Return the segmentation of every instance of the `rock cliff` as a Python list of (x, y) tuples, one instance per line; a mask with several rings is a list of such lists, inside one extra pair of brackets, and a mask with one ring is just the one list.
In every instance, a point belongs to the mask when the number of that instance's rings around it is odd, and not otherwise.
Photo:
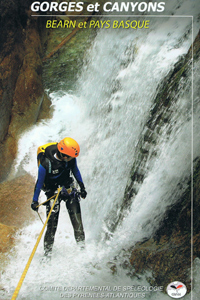
[[(0, 162), (1, 166), (0, 173), (0, 181), (5, 180), (9, 174), (12, 164), (17, 152), (17, 144), (20, 134), (30, 126), (36, 123), (41, 117), (44, 118), (49, 116), (50, 101), (44, 91), (42, 76), (42, 38), (40, 34), (40, 24), (38, 19), (30, 18), (29, 6), (32, 1), (23, 0), (0, 1), (0, 25), (1, 29), (0, 38), (0, 102), (1, 108), (0, 131)], [(15, 232), (29, 222), (34, 219), (35, 215), (30, 208), (30, 203), (32, 196), (34, 185), (34, 180), (31, 176), (27, 175), (7, 182), (7, 181), (0, 183), (0, 201), (1, 205), (0, 222), (1, 243), (0, 245), (1, 259), (1, 263), (5, 262), (6, 252), (13, 247)]]
[(1, 19), (0, 54), (0, 101), (1, 109), (0, 132), (0, 162), (1, 166), (0, 175), (0, 181), (4, 180), (8, 176), (14, 157), (15, 159), (17, 148), (17, 142), (20, 134), (29, 126), (35, 123), (38, 119), (43, 106), (46, 110), (47, 115), (50, 102), (47, 96), (45, 96), (42, 79), (42, 46), (41, 37), (39, 33), (39, 21), (30, 17), (29, 5), (32, 1), (19, 0), (17, 1), (7, 0), (9, 1), (1, 1), (0, 10)]
[(14, 244), (15, 240), (15, 235), (17, 231), (27, 225), (34, 220), (38, 216), (31, 210), (30, 205), (33, 193), (35, 179), (28, 174), (17, 178), (10, 181), (5, 181), (0, 184), (0, 204), (1, 208), (0, 215), (0, 236), (1, 234), (0, 249), (1, 257), (0, 262), (1, 266), (5, 264), (7, 260), (7, 254), (12, 248)]
[[(200, 229), (199, 218), (200, 200), (199, 193), (200, 171), (200, 158), (198, 157), (193, 163), (194, 173), (191, 180), (191, 174), (189, 174), (189, 178), (187, 183), (176, 203), (168, 207), (163, 219), (160, 221), (160, 225), (151, 238), (137, 244), (132, 248), (129, 249), (130, 253), (129, 261), (127, 265), (132, 277), (150, 271), (153, 276), (150, 280), (151, 285), (164, 285), (166, 287), (170, 282), (178, 280), (186, 283), (189, 292), (191, 287), (191, 260), (192, 254), (194, 259), (200, 256)], [(145, 145), (156, 143), (156, 129), (161, 128), (163, 124), (167, 124), (170, 117), (170, 106), (175, 101), (177, 93), (181, 90), (179, 86), (187, 86), (186, 82), (191, 76), (191, 68), (192, 48), (190, 48), (186, 56), (180, 59), (179, 61), (165, 79), (159, 88), (157, 96), (154, 102), (149, 119), (147, 123), (138, 146), (139, 164), (134, 164), (130, 176), (130, 182), (127, 186), (121, 211), (118, 222), (119, 222), (131, 204), (131, 202), (137, 192), (135, 186), (144, 180), (145, 175), (142, 171), (142, 165), (149, 155), (156, 155), (156, 153), (152, 153), (147, 149), (151, 149)], [(200, 61), (200, 32), (199, 32), (193, 45), (193, 50), (194, 68), (198, 68)], [(197, 88), (193, 90), (195, 99), (199, 99), (198, 84), (197, 82)], [(195, 135), (193, 141), (195, 144)]]
[[(45, 93), (45, 88), (51, 87), (54, 92), (59, 86), (62, 76), (67, 75), (69, 79), (63, 78), (68, 83), (67, 87), (70, 88), (70, 84), (76, 79), (76, 75), (79, 69), (82, 64), (81, 57), (83, 58), (87, 45), (89, 31), (79, 36), (80, 43), (76, 45), (76, 38), (70, 42), (70, 47), (59, 52), (61, 59), (48, 61), (43, 64), (43, 58), (59, 44), (67, 35), (71, 33), (72, 29), (67, 29), (63, 31), (46, 30), (45, 25), (42, 18), (32, 17), (30, 9), (31, 0), (12, 0), (4, 1), (0, 0), (0, 24), (1, 28), (0, 43), (0, 102), (1, 108), (0, 131), (0, 162), (1, 166), (0, 173), (0, 203), (2, 207), (0, 215), (0, 231), (1, 235), (0, 252), (5, 255), (1, 255), (1, 265), (6, 261), (6, 252), (11, 249), (15, 240), (15, 233), (21, 228), (35, 219), (36, 214), (31, 210), (30, 206), (35, 182), (33, 178), (27, 174), (18, 178), (8, 181), (8, 176), (17, 153), (17, 145), (20, 135), (27, 129), (41, 119), (48, 118), (51, 114), (50, 107), (51, 103), (48, 97)], [(71, 58), (63, 65), (62, 57), (66, 57), (67, 54)], [(45, 77), (43, 74), (43, 68), (45, 68)], [(45, 87), (44, 81), (48, 82)]]

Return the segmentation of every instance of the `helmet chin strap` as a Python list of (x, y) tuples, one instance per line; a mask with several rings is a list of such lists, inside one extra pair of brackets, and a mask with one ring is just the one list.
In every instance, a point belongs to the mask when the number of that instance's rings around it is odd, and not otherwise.
[(73, 157), (67, 157), (69, 158), (65, 157), (67, 158), (61, 156), (63, 155), (57, 150), (57, 151), (54, 156), (55, 158), (61, 161), (63, 161), (67, 162), (73, 159)]
[(55, 154), (57, 159), (62, 160), (61, 154), (57, 148), (57, 152)]
[(54, 156), (57, 160), (61, 161), (61, 160), (58, 156), (56, 152), (54, 155)]

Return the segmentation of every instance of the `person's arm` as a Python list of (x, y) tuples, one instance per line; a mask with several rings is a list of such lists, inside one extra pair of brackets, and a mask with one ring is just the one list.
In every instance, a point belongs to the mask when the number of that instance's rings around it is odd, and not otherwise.
[(75, 157), (75, 162), (72, 168), (72, 172), (80, 187), (81, 191), (81, 196), (82, 198), (86, 198), (87, 194), (82, 178), (81, 174), (78, 168), (76, 159)]
[(74, 163), (72, 168), (72, 172), (78, 183), (80, 185), (79, 183), (83, 183), (82, 177), (77, 165), (77, 161), (75, 157), (75, 163)]
[(33, 201), (38, 202), (38, 198), (41, 190), (43, 186), (46, 174), (46, 170), (40, 163), (38, 170), (38, 178), (36, 183), (33, 197)]

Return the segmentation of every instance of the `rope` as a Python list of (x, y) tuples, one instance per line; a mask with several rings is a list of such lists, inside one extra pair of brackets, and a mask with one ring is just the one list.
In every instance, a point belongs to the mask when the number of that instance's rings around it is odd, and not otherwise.
[[(37, 208), (49, 201), (55, 197), (56, 197), (56, 194), (53, 195), (53, 196), (49, 198), (45, 201), (39, 204), (36, 208)], [(37, 213), (42, 223), (44, 224), (44, 223), (38, 211), (37, 212)]]
[(45, 228), (47, 223), (49, 219), (56, 202), (58, 198), (59, 194), (61, 190), (61, 188), (58, 188), (58, 192), (52, 206), (47, 218), (42, 229), (35, 245), (30, 256), (25, 268), (23, 272), (16, 288), (11, 299), (11, 300), (15, 300), (16, 299), (23, 282), (29, 268), (32, 260), (36, 251), (37, 248), (40, 241)]
[(44, 223), (38, 211), (37, 212), (37, 213), (42, 223), (44, 224)]
[(49, 198), (45, 201), (44, 202), (39, 204), (37, 207), (37, 208), (42, 205), (44, 204), (55, 197), (57, 195), (53, 195), (53, 196)]

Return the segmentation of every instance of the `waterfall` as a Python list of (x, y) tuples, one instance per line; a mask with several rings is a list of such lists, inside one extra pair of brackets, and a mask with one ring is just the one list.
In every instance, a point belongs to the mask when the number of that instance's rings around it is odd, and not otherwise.
[[(81, 292), (86, 300), (92, 298), (86, 293), (99, 293), (99, 299), (110, 292), (110, 297), (120, 289), (138, 285), (149, 286), (145, 276), (131, 279), (115, 258), (122, 250), (151, 235), (168, 206), (174, 202), (186, 185), (191, 167), (192, 98), (191, 93), (191, 78), (188, 78), (188, 87), (184, 87), (172, 109), (171, 122), (169, 126), (163, 126), (157, 137), (156, 155), (144, 165), (145, 177), (123, 220), (114, 232), (110, 233), (109, 224), (115, 222), (115, 218), (121, 206), (133, 163), (137, 155), (137, 145), (146, 123), (156, 95), (158, 86), (179, 59), (186, 54), (193, 41), (191, 18), (167, 17), (149, 17), (151, 26), (149, 30), (115, 29), (101, 29), (87, 53), (82, 71), (77, 83), (76, 91), (72, 94), (63, 90), (50, 95), (54, 112), (50, 120), (41, 122), (22, 135), (19, 142), (17, 159), (14, 166), (16, 173), (23, 169), (37, 177), (36, 151), (38, 146), (53, 141), (58, 141), (68, 135), (77, 140), (81, 147), (78, 163), (88, 194), (87, 198), (81, 201), (82, 214), (86, 237), (86, 249), (81, 251), (76, 245), (68, 215), (63, 203), (56, 237), (52, 261), (49, 266), (39, 263), (43, 253), (43, 243), (40, 244), (19, 294), (18, 299), (49, 299), (70, 298), (79, 299)], [(6, 292), (1, 299), (7, 299), (6, 293), (11, 295), (15, 288), (41, 229), (41, 224), (39, 220), (23, 229), (18, 237), (17, 254), (1, 277)], [(169, 299), (163, 294), (146, 292), (145, 299)], [(182, 13), (186, 6), (186, 1), (176, 9), (177, 14)], [(112, 267), (116, 263), (119, 271), (113, 274)], [(194, 156), (198, 155), (199, 145), (195, 144)], [(45, 219), (45, 208), (41, 207), (41, 215)], [(128, 291), (129, 298), (134, 298), (133, 292)], [(89, 292), (83, 287), (94, 287)], [(182, 187), (177, 191), (177, 186), (181, 181)], [(193, 119), (199, 118), (195, 112)], [(24, 143), (29, 146), (24, 149)], [(198, 128), (194, 128), (196, 135)], [(42, 193), (41, 200), (45, 199)], [(200, 109), (197, 105), (196, 112)], [(110, 239), (105, 238), (110, 235)]]

